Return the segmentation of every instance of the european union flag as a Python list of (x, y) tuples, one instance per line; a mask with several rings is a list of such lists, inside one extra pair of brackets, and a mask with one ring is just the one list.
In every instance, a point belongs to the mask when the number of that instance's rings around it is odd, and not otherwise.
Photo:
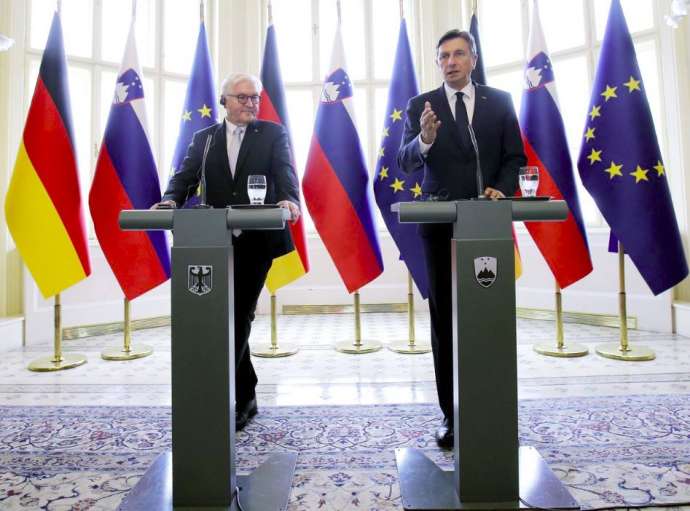
[[(216, 103), (216, 96), (214, 92), (214, 81), (204, 22), (202, 21), (200, 25), (194, 61), (191, 74), (188, 82), (184, 106), (180, 123), (180, 129), (171, 166), (171, 176), (175, 174), (180, 168), (194, 133), (215, 124), (217, 116)], [(199, 194), (198, 189), (196, 194), (189, 198), (183, 207), (191, 207), (199, 202)]]
[(675, 285), (689, 274), (670, 194), (665, 167), (662, 160), (651, 114), (632, 42), (619, 0), (612, 0), (592, 93), (578, 165), (583, 184), (593, 197), (610, 227), (655, 295)]
[(399, 35), (389, 92), (381, 145), (379, 149), (373, 187), (376, 201), (386, 225), (400, 252), (400, 257), (405, 263), (423, 299), (428, 296), (428, 284), (423, 251), (416, 224), (399, 224), (396, 213), (391, 212), (391, 205), (398, 202), (405, 202), (418, 199), (422, 196), (421, 185), (423, 178), (423, 168), (412, 174), (404, 174), (397, 164), (396, 157), (401, 142), (405, 120), (405, 110), (408, 100), (419, 93), (415, 75), (405, 20), (401, 19)]

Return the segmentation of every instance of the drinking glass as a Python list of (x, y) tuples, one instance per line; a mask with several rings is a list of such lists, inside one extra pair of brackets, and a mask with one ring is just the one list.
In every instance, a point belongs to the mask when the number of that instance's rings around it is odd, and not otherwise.
[(519, 168), (519, 186), (523, 197), (536, 197), (538, 185), (539, 185), (539, 169), (535, 166), (524, 166)]
[(261, 174), (248, 175), (247, 190), (251, 205), (260, 205), (264, 204), (267, 186), (266, 181), (266, 176)]

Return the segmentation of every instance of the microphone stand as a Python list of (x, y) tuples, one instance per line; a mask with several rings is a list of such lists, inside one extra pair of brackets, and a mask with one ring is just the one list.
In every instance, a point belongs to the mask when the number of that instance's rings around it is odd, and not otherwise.
[(471, 142), (475, 153), (476, 161), (476, 172), (477, 196), (476, 200), (485, 200), (489, 199), (484, 195), (484, 189), (483, 176), (481, 170), (480, 158), (478, 146), (476, 137), (473, 129), (471, 123), (468, 123), (468, 130), (470, 137)]
[(207, 204), (206, 175), (206, 162), (212, 139), (213, 136), (210, 133), (207, 137), (203, 154), (201, 167), (200, 170), (200, 181), (201, 195), (200, 204), (197, 205), (196, 208), (200, 208), (207, 209), (212, 207)]

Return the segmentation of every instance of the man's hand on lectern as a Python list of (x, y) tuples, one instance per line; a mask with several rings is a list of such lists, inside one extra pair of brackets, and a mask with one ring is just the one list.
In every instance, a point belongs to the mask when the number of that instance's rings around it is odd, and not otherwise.
[(295, 224), (299, 218), (301, 213), (299, 206), (292, 202), (287, 200), (282, 200), (277, 203), (278, 206), (285, 209), (288, 209), (290, 213), (290, 220), (292, 224)]
[(150, 208), (151, 210), (164, 209), (176, 209), (177, 205), (175, 201), (173, 200), (165, 200), (152, 205)]
[(487, 198), (494, 199), (504, 198), (506, 196), (501, 191), (490, 187), (486, 187), (484, 194)]

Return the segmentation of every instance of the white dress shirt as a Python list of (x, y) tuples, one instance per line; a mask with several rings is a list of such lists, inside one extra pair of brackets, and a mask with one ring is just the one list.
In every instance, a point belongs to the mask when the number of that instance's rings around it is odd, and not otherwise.
[[(238, 156), (241, 144), (246, 131), (246, 126), (239, 126), (232, 123), (226, 119), (225, 121), (226, 131), (226, 139), (228, 159), (231, 172), (234, 178)], [(239, 128), (240, 132), (236, 133)]]
[[(445, 81), (443, 85), (452, 116), (455, 118), (455, 108), (457, 100), (456, 92), (463, 92), (463, 99), (467, 113), (469, 123), (472, 124), (475, 101), (475, 88), (473, 83), (470, 80), (465, 87), (459, 91), (450, 87)], [(421, 155), (427, 156), (428, 152), (433, 144), (426, 144), (421, 138), (421, 132), (418, 137)]]

